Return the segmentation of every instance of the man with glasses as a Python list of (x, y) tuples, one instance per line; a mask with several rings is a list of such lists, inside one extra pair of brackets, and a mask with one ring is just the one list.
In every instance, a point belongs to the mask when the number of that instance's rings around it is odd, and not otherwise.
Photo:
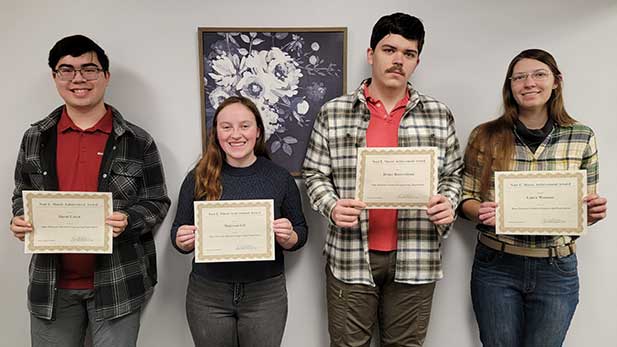
[(32, 232), (32, 225), (24, 221), (22, 191), (27, 190), (112, 192), (114, 213), (105, 222), (113, 228), (113, 254), (34, 254), (31, 260), (28, 293), (28, 305), (31, 315), (31, 346), (83, 346), (86, 329), (90, 330), (94, 346), (135, 346), (140, 324), (140, 313), (156, 282), (156, 260), (153, 230), (165, 217), (170, 204), (167, 194), (161, 162), (156, 145), (150, 135), (142, 129), (126, 121), (114, 107), (104, 103), (104, 94), (110, 78), (109, 61), (103, 49), (90, 39), (79, 34), (60, 39), (50, 51), (48, 61), (57, 90), (64, 103), (45, 118), (31, 126), (24, 135), (19, 151), (15, 172), (15, 187), (13, 195), (13, 216), (10, 228), (15, 237), (23, 241), (26, 233)]
[[(454, 219), (454, 212), (460, 195), (462, 162), (452, 114), (446, 105), (420, 92), (408, 82), (419, 63), (425, 35), (423, 24), (418, 18), (402, 13), (395, 13), (381, 18), (374, 26), (367, 54), (367, 61), (371, 66), (371, 78), (367, 79), (353, 92), (326, 103), (317, 116), (306, 154), (303, 173), (312, 207), (330, 220), (324, 252), (327, 258), (326, 275), (329, 332), (332, 346), (369, 346), (375, 326), (380, 326), (381, 346), (422, 346), (427, 331), (435, 282), (443, 277), (440, 246)], [(364, 202), (355, 199), (357, 147), (413, 147), (428, 146), (437, 147), (439, 179), (437, 193), (427, 201), (428, 210), (365, 209)]]

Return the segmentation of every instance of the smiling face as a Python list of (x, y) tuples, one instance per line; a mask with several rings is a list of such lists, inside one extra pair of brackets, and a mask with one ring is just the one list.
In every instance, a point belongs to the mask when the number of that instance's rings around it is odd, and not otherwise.
[(218, 113), (216, 129), (218, 142), (225, 155), (225, 159), (228, 164), (235, 167), (245, 167), (249, 166), (256, 160), (256, 156), (254, 152), (255, 145), (261, 133), (257, 125), (255, 116), (250, 109), (240, 103), (234, 103), (225, 107)]
[(419, 62), (419, 57), (418, 42), (414, 40), (409, 40), (398, 34), (388, 34), (379, 41), (374, 50), (370, 48), (367, 51), (367, 61), (372, 67), (372, 79), (371, 83), (380, 88), (400, 90), (406, 88), (407, 82), (415, 70)]
[(512, 94), (521, 111), (533, 111), (545, 109), (553, 91), (558, 85), (558, 81), (553, 74), (549, 66), (535, 59), (524, 58), (517, 62), (514, 66), (511, 77), (522, 76), (526, 78), (516, 80), (516, 78), (511, 80), (511, 88)]
[[(109, 81), (110, 76), (109, 72), (100, 71), (97, 79), (88, 81), (83, 77), (81, 73), (76, 73), (74, 77), (71, 81), (64, 81), (60, 79), (55, 72), (52, 74), (59, 94), (66, 104), (69, 114), (74, 110), (83, 113), (88, 113), (93, 112), (100, 113), (100, 109), (104, 110), (104, 94)], [(55, 67), (56, 70), (61, 67), (71, 67), (75, 69), (80, 69), (90, 66), (102, 67), (94, 52), (89, 52), (76, 57), (66, 55), (60, 59)]]

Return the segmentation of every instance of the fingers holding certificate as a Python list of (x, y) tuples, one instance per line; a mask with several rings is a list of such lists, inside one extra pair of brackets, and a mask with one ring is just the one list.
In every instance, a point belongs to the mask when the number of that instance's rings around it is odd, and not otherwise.
[(587, 193), (587, 175), (585, 170), (577, 170), (575, 171), (535, 171), (495, 172), (495, 195), (497, 206), (495, 212), (496, 234), (523, 235), (581, 235), (587, 230), (587, 206), (584, 199)]
[(437, 194), (438, 176), (437, 147), (375, 147), (373, 148), (358, 148), (358, 154), (356, 176), (356, 199), (363, 201), (368, 209), (427, 209), (430, 198)]
[(223, 262), (244, 261), (275, 260), (275, 255), (273, 221), (274, 217), (273, 210), (273, 200), (220, 200), (216, 201), (194, 201), (195, 219), (195, 262)]
[(70, 192), (48, 191), (23, 191), (24, 209), (24, 222), (29, 223), (32, 231), (23, 233), (25, 240), (25, 253), (112, 253), (113, 241), (113, 226), (106, 224), (107, 220), (113, 213), (112, 194), (103, 192)]

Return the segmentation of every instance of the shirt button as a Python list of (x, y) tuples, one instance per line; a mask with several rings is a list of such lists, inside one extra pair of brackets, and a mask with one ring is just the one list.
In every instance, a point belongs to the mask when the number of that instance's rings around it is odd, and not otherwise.
[(47, 171), (44, 171), (43, 174), (45, 177), (47, 175)]
[(116, 148), (115, 144), (112, 148), (112, 150), (115, 150)]
[(105, 178), (107, 177), (107, 174), (103, 174), (102, 177)]

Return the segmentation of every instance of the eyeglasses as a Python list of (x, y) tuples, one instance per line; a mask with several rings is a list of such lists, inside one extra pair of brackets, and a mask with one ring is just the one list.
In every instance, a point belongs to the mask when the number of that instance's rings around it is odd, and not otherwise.
[(549, 71), (543, 70), (535, 70), (537, 71), (520, 73), (515, 74), (508, 78), (510, 79), (512, 83), (521, 83), (525, 81), (526, 81), (529, 76), (535, 81), (542, 81), (547, 80), (551, 73)]
[(74, 67), (68, 66), (62, 66), (54, 71), (60, 80), (65, 81), (72, 81), (75, 77), (78, 71), (86, 81), (98, 80), (99, 76), (99, 72), (103, 71), (103, 69), (96, 66), (86, 66), (79, 69), (75, 69)]

